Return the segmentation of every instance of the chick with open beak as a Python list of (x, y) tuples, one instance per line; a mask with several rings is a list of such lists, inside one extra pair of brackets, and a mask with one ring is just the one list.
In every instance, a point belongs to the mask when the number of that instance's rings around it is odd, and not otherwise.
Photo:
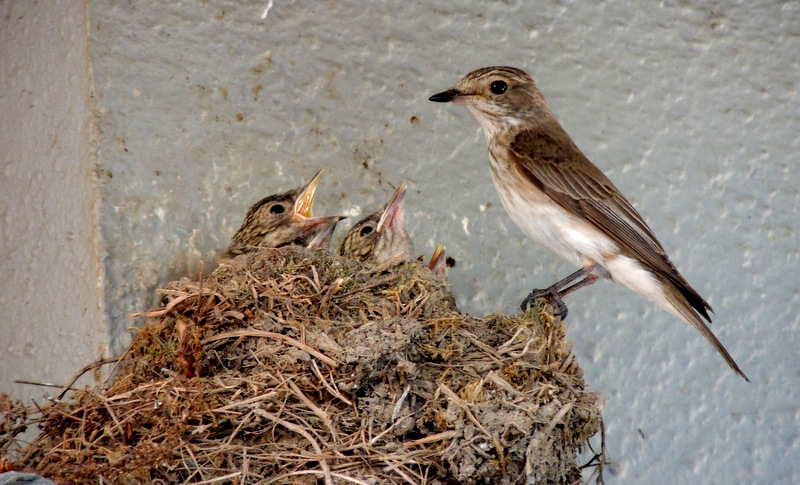
[[(256, 203), (250, 208), (240, 229), (236, 232), (225, 256), (229, 258), (265, 247), (275, 248), (293, 244), (308, 246), (317, 235), (328, 230), (332, 233), (336, 222), (344, 218), (339, 216), (313, 217), (312, 206), (322, 171), (321, 169), (306, 186), (286, 192), (269, 196)], [(327, 239), (321, 240), (325, 245), (330, 238), (329, 234)], [(322, 247), (319, 242), (315, 241), (316, 247)]]
[(412, 242), (405, 229), (404, 222), (405, 218), (404, 207), (404, 202), (407, 190), (406, 184), (402, 184), (397, 190), (387, 206), (366, 217), (353, 226), (345, 237), (339, 251), (340, 255), (362, 261), (377, 263), (381, 263), (394, 259), (401, 261), (409, 261), (413, 259), (413, 247)]

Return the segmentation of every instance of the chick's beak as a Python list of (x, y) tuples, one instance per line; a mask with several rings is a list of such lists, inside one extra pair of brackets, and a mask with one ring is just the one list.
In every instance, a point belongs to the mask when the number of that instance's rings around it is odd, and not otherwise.
[(320, 179), (323, 170), (320, 170), (304, 188), (297, 198), (294, 205), (294, 215), (295, 219), (302, 218), (313, 218), (312, 205)]
[(316, 218), (319, 219), (328, 220), (322, 225), (318, 225), (319, 230), (307, 246), (310, 249), (320, 249), (328, 247), (331, 238), (339, 221), (345, 217), (330, 217), (328, 218)]
[[(346, 217), (339, 216), (313, 217), (312, 206), (323, 170), (319, 171), (303, 189), (297, 198), (294, 205), (292, 226), (299, 235), (312, 238), (313, 244), (319, 247), (324, 247), (334, 230), (337, 222)], [(323, 233), (320, 237), (315, 237)]]
[[(328, 228), (333, 233), (336, 223), (341, 220), (347, 218), (343, 216), (325, 216), (323, 217), (314, 217), (298, 221), (297, 221), (295, 226), (299, 232), (307, 236), (311, 237), (315, 236), (321, 232), (325, 232)], [(328, 227), (329, 224), (333, 227)]]
[(435, 274), (441, 277), (446, 278), (446, 270), (445, 245), (438, 245), (434, 253), (431, 258), (429, 265), (429, 269)]
[(376, 232), (381, 233), (385, 227), (392, 227), (396, 224), (402, 222), (404, 218), (404, 201), (407, 190), (407, 186), (404, 182), (397, 190), (389, 203), (383, 213), (376, 228)]
[(434, 253), (431, 258), (429, 265), (429, 269), (433, 270), (435, 266), (443, 260), (442, 256), (445, 251), (445, 246), (440, 244), (437, 247)]

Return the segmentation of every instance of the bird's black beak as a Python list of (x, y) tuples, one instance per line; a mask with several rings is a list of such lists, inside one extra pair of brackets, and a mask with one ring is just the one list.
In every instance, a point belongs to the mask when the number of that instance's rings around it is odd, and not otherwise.
[(451, 89), (440, 93), (435, 94), (429, 98), (430, 101), (437, 102), (449, 102), (453, 101), (456, 97), (461, 96), (462, 93), (455, 89)]

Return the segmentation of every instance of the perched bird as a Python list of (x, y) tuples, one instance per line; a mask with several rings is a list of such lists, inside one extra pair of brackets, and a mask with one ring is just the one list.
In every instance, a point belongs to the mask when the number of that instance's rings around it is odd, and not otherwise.
[(691, 325), (717, 350), (735, 372), (750, 382), (703, 320), (711, 321), (708, 312), (713, 310), (679, 273), (641, 216), (612, 183), (579, 149), (554, 116), (533, 79), (524, 70), (508, 67), (487, 67), (468, 73), (455, 88), (430, 96), (431, 101), (456, 103), (466, 107), (483, 128), (488, 143), (490, 164), (495, 186), (503, 205), (513, 220), (528, 236), (581, 269), (547, 289), (533, 291), (523, 303), (523, 311), (536, 297), (549, 296), (555, 299), (603, 277), (625, 286)]
[(445, 245), (438, 245), (429, 263), (429, 268), (431, 272), (445, 280), (447, 279), (446, 266)]
[(229, 258), (265, 247), (280, 247), (292, 244), (307, 246), (317, 234), (328, 229), (332, 232), (336, 222), (344, 218), (339, 216), (321, 217), (312, 217), (312, 206), (322, 171), (319, 171), (306, 186), (283, 193), (269, 196), (256, 203), (250, 208), (240, 229), (236, 232), (225, 256)]
[(339, 253), (343, 256), (362, 261), (377, 263), (382, 263), (392, 259), (397, 259), (409, 261), (413, 259), (413, 247), (412, 242), (405, 229), (404, 222), (405, 218), (404, 204), (407, 188), (406, 184), (402, 184), (397, 190), (387, 206), (366, 217), (353, 226), (343, 240)]

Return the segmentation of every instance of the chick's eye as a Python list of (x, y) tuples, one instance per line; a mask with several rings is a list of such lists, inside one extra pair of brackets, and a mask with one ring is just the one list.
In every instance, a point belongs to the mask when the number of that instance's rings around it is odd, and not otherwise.
[(279, 204), (276, 204), (270, 207), (270, 213), (275, 214), (280, 214), (285, 212), (285, 207)]
[(497, 95), (499, 95), (505, 93), (507, 89), (507, 83), (501, 80), (493, 81), (490, 87), (491, 92)]
[(366, 226), (361, 229), (360, 234), (361, 237), (367, 236), (369, 234), (373, 231), (373, 228), (370, 226)]

